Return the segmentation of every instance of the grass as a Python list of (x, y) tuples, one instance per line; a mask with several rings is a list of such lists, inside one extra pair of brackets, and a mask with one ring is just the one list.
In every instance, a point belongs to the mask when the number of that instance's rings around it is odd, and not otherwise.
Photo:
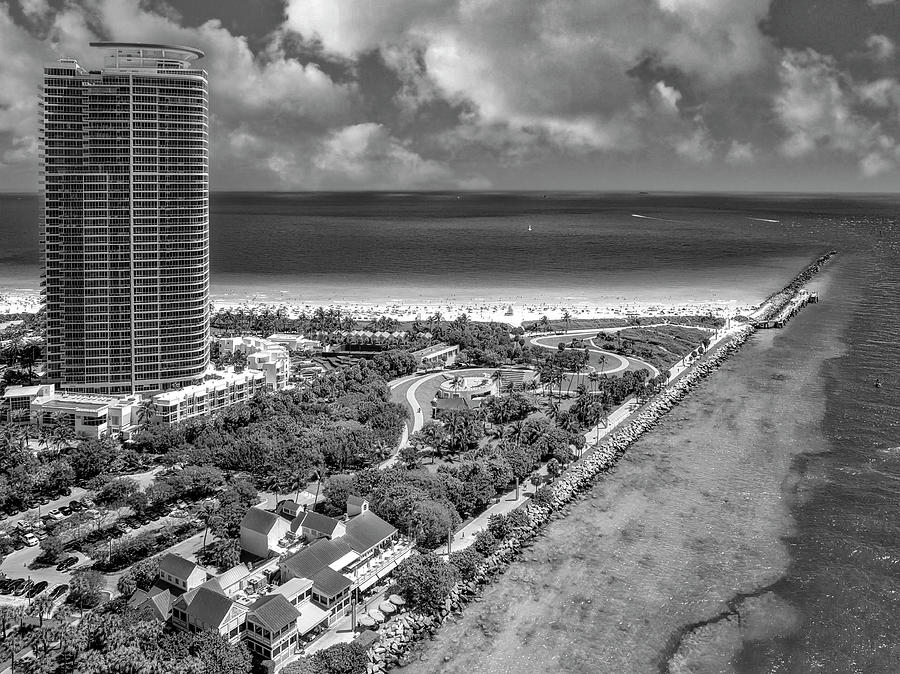
[(632, 356), (650, 363), (662, 370), (668, 369), (701, 344), (710, 335), (705, 331), (700, 329), (671, 325), (653, 327), (637, 327), (629, 328), (613, 333), (606, 333), (594, 340), (598, 346), (625, 356)]

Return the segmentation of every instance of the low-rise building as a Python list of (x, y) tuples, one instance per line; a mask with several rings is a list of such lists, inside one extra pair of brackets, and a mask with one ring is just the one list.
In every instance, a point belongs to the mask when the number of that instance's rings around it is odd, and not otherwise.
[(178, 593), (188, 592), (200, 586), (208, 580), (208, 574), (203, 568), (193, 562), (175, 554), (168, 553), (160, 557), (158, 579), (170, 586)]
[(292, 333), (274, 333), (266, 338), (268, 342), (280, 345), (293, 351), (316, 353), (322, 351), (322, 344), (319, 340), (309, 339), (300, 334)]
[(273, 661), (277, 667), (290, 657), (297, 644), (298, 636), (297, 624), (300, 614), (295, 605), (279, 594), (273, 594), (262, 597), (249, 605), (245, 623), (246, 645), (251, 651), (256, 653), (264, 659)]
[(128, 607), (140, 611), (146, 611), (154, 618), (161, 621), (166, 621), (170, 619), (172, 615), (172, 605), (175, 600), (174, 595), (167, 589), (155, 585), (148, 591), (137, 589), (128, 600)]
[(291, 522), (291, 531), (298, 536), (302, 536), (307, 542), (313, 542), (321, 538), (333, 539), (343, 536), (346, 530), (343, 521), (308, 510), (297, 515)]
[(262, 372), (248, 369), (238, 373), (231, 368), (221, 371), (213, 371), (203, 383), (176, 389), (155, 395), (151, 398), (153, 407), (153, 419), (171, 424), (195, 417), (213, 414), (235, 404), (249, 402), (257, 392), (266, 389), (266, 375)]
[(290, 531), (291, 525), (289, 521), (272, 512), (256, 507), (250, 507), (241, 522), (240, 531), (241, 546), (244, 551), (252, 555), (265, 559), (272, 553), (277, 553), (281, 551), (278, 543)]
[(32, 420), (41, 428), (50, 427), (63, 420), (72, 427), (77, 437), (93, 439), (97, 439), (109, 433), (117, 433), (129, 430), (133, 425), (141, 399), (139, 395), (125, 396), (117, 396), (83, 393), (54, 392), (47, 395), (42, 395), (34, 398), (30, 404)]
[(254, 352), (247, 356), (247, 366), (249, 370), (262, 372), (265, 377), (266, 388), (271, 391), (277, 391), (282, 390), (287, 386), (290, 374), (291, 366), (289, 355), (282, 347), (278, 347)]
[(438, 368), (447, 367), (455, 363), (459, 354), (459, 346), (440, 343), (429, 347), (412, 352), (411, 355), (415, 358), (419, 368), (427, 370)]
[(27, 386), (8, 386), (0, 400), (0, 422), (28, 422), (32, 421), (31, 412), (31, 402), (37, 398), (52, 396), (56, 390), (53, 384), (39, 384)]
[(181, 595), (173, 604), (171, 622), (174, 627), (189, 632), (198, 632), (208, 629), (216, 631), (231, 643), (237, 643), (242, 637), (245, 630), (245, 622), (248, 609), (225, 595), (216, 580), (213, 579), (194, 589)]

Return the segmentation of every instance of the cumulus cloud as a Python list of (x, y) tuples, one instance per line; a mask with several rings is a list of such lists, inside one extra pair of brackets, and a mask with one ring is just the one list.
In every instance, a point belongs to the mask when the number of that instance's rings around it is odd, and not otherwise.
[(895, 168), (897, 164), (898, 138), (886, 130), (880, 119), (866, 115), (865, 103), (874, 103), (897, 108), (898, 88), (895, 80), (882, 80), (878, 82), (858, 84), (848, 75), (837, 68), (834, 59), (809, 50), (787, 52), (780, 65), (779, 75), (782, 89), (775, 102), (775, 111), (787, 134), (780, 149), (787, 157), (796, 158), (824, 151), (837, 151), (856, 158), (864, 175), (873, 176)]
[(726, 154), (726, 161), (730, 164), (747, 164), (755, 161), (756, 153), (752, 143), (742, 142), (737, 140), (733, 140)]
[(287, 7), (287, 27), (320, 42), (326, 51), (351, 61), (373, 50), (387, 55), (389, 63), (397, 53), (414, 54), (420, 66), (411, 69), (407, 59), (397, 71), (411, 95), (404, 99), (409, 102), (438, 95), (468, 110), (455, 132), (458, 142), (481, 142), (505, 146), (510, 136), (533, 146), (515, 148), (515, 156), (531, 156), (546, 149), (579, 154), (598, 151), (628, 151), (653, 144), (647, 133), (654, 120), (640, 108), (653, 95), (669, 111), (675, 111), (682, 93), (666, 81), (638, 82), (630, 71), (643, 60), (651, 57), (662, 68), (674, 69), (701, 86), (726, 86), (735, 77), (754, 71), (766, 62), (770, 45), (757, 26), (767, 11), (769, 0), (664, 0), (636, 3), (631, 0), (613, 0), (602, 3), (532, 0), (485, 0), (475, 3), (458, 0), (388, 0), (366, 8), (351, 0), (290, 0)]

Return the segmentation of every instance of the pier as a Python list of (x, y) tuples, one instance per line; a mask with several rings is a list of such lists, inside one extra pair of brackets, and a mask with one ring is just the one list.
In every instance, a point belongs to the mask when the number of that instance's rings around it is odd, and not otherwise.
[(790, 299), (774, 317), (767, 319), (752, 322), (755, 328), (762, 329), (783, 328), (787, 322), (809, 303), (817, 303), (819, 300), (818, 293), (811, 293), (805, 290), (801, 290), (794, 297)]

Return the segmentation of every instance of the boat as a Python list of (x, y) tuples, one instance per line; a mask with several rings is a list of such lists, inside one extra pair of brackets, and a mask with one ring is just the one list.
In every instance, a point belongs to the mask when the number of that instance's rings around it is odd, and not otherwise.
[(880, 388), (882, 387), (882, 383), (880, 379), (881, 378), (876, 378), (874, 384), (874, 385), (876, 388)]
[(529, 224), (528, 229), (529, 232), (533, 231), (532, 230), (532, 225)]

